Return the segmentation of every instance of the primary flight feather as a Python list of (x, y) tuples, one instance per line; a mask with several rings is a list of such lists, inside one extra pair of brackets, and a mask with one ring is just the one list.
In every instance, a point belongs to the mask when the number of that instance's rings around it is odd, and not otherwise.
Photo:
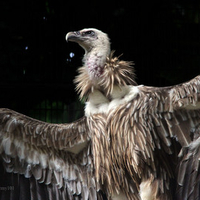
[[(78, 43), (86, 51), (83, 60), (83, 66), (78, 69), (79, 74), (75, 79), (76, 89), (80, 96), (86, 98), (85, 111), (85, 116), (77, 121), (67, 124), (52, 124), (39, 121), (8, 109), (0, 108), (0, 153), (6, 172), (22, 174), (29, 180), (32, 199), (75, 199), (92, 200), (105, 198), (114, 200), (119, 199), (141, 200), (200, 199), (199, 187), (200, 131), (200, 75), (188, 82), (174, 86), (160, 88), (137, 85), (134, 78), (133, 63), (119, 60), (110, 49), (110, 43), (108, 35), (99, 30), (90, 28), (78, 31), (70, 32), (66, 35), (66, 40)], [(44, 198), (39, 191), (41, 184), (46, 184)], [(12, 194), (8, 197), (12, 200)]]

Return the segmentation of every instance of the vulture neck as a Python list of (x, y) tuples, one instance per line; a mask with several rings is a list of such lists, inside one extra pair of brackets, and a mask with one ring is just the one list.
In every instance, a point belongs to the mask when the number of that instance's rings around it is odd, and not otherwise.
[(86, 51), (84, 56), (83, 61), (86, 67), (87, 67), (88, 73), (90, 78), (93, 83), (97, 82), (100, 76), (103, 74), (106, 61), (106, 58), (109, 56), (110, 52), (110, 47), (102, 47), (97, 46), (96, 48), (92, 48), (90, 51)]
[(78, 69), (78, 74), (73, 82), (76, 84), (76, 91), (80, 94), (80, 99), (85, 98), (89, 101), (91, 100), (92, 96), (95, 98), (100, 95), (92, 95), (99, 91), (106, 99), (106, 101), (111, 101), (114, 99), (118, 99), (126, 95), (129, 91), (129, 85), (137, 85), (134, 78), (135, 78), (134, 72), (132, 67), (133, 63), (132, 62), (122, 61), (119, 60), (118, 57), (113, 57), (113, 52), (110, 53), (110, 45), (108, 48), (104, 46), (100, 48), (95, 48), (90, 51), (86, 51), (83, 59), (84, 65)]

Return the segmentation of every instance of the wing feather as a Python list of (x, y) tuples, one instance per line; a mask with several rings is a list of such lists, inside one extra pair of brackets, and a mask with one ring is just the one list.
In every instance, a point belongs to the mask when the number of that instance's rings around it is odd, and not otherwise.
[[(196, 127), (200, 122), (200, 76), (198, 76), (193, 79), (185, 83), (173, 86), (167, 87), (163, 87), (159, 88), (155, 87), (140, 86), (139, 89), (140, 91), (139, 98), (137, 98), (137, 101), (141, 101), (142, 105), (146, 105), (146, 110), (148, 110), (148, 115), (152, 116), (153, 124), (156, 129), (159, 129), (158, 134), (163, 137), (162, 141), (164, 141), (164, 138), (176, 138), (180, 142), (182, 146), (187, 146), (191, 142), (191, 138), (190, 133), (191, 133), (191, 129)], [(144, 113), (141, 106), (140, 112)], [(141, 104), (141, 103), (137, 103), (137, 105)], [(148, 97), (148, 99), (145, 98)]]
[[(69, 124), (52, 124), (36, 120), (8, 109), (0, 109), (0, 152), (5, 168), (8, 172), (12, 172), (22, 174), (29, 179), (30, 189), (30, 196), (34, 199), (63, 199), (83, 199), (87, 200), (88, 196), (97, 199), (97, 189), (101, 188), (97, 187), (95, 182), (89, 182), (94, 173), (93, 173), (87, 169), (92, 169), (93, 161), (91, 152), (90, 137), (90, 133), (88, 125), (88, 120), (85, 116), (79, 120)], [(46, 196), (42, 193), (46, 190)], [(47, 188), (43, 191), (41, 187)], [(46, 184), (43, 187), (40, 183)]]
[[(87, 122), (86, 118), (84, 117), (77, 121), (73, 123), (69, 124), (53, 124), (47, 123), (30, 118), (26, 116), (10, 110), (8, 109), (0, 109), (1, 134), (1, 138), (8, 138), (4, 141), (9, 143), (8, 139), (13, 144), (11, 141), (15, 140), (21, 142), (35, 146), (45, 148), (53, 148), (57, 150), (65, 150), (70, 151), (70, 148), (82, 143), (89, 141)], [(73, 152), (73, 149), (71, 153), (79, 153), (77, 152)]]
[[(200, 195), (199, 191), (200, 183), (200, 170), (199, 166), (200, 156), (200, 137), (198, 137), (198, 139), (194, 141), (187, 147), (183, 148), (180, 154), (180, 161), (178, 169), (178, 174), (177, 183), (178, 181), (177, 198), (178, 200), (185, 199), (191, 200), (194, 199), (199, 199)], [(200, 129), (196, 129), (198, 130), (198, 136), (200, 133)]]
[[(140, 112), (144, 113), (143, 108), (145, 105), (147, 114), (151, 120), (147, 127), (150, 131), (157, 148), (161, 146), (164, 151), (168, 153), (172, 152), (177, 155), (175, 150), (177, 147), (173, 141), (175, 139), (181, 145), (182, 149), (180, 155), (178, 169), (178, 175), (174, 174), (177, 178), (178, 186), (177, 199), (186, 199), (191, 200), (200, 198), (199, 188), (200, 186), (200, 169), (199, 165), (200, 155), (200, 129), (198, 128), (200, 124), (200, 76), (197, 77), (188, 82), (174, 86), (161, 88), (141, 86), (139, 88), (140, 91), (137, 98), (132, 101), (140, 101), (143, 103), (132, 103), (132, 105), (144, 105), (134, 110), (136, 112)], [(168, 175), (169, 177), (170, 171), (174, 171), (169, 164), (165, 165), (165, 162), (160, 160), (161, 164), (163, 162), (165, 171), (169, 170)], [(136, 115), (142, 116), (142, 114), (133, 114)], [(166, 186), (170, 183), (166, 181)], [(131, 124), (134, 124), (132, 118)], [(137, 120), (137, 124), (140, 120)], [(156, 156), (154, 155), (150, 157)]]
[(187, 82), (173, 87), (171, 87), (170, 94), (171, 99), (173, 107), (173, 109), (187, 108), (188, 109), (200, 109), (200, 76), (198, 76), (196, 77), (190, 81)]
[[(172, 189), (170, 185), (170, 179), (176, 175), (175, 170), (174, 170), (177, 163), (177, 158), (180, 147), (184, 148), (191, 144), (195, 138), (192, 131), (196, 130), (196, 126), (200, 123), (200, 76), (197, 77), (186, 83), (174, 86), (161, 88), (142, 86), (137, 86), (138, 90), (133, 99), (125, 104), (119, 105), (117, 109), (110, 112), (108, 118), (108, 123), (113, 144), (114, 153), (113, 157), (117, 159), (116, 163), (121, 163), (126, 162), (126, 168), (131, 177), (139, 182), (138, 180), (150, 179), (152, 184), (157, 183), (157, 188), (155, 191), (155, 196), (165, 196), (165, 199), (169, 199), (166, 194), (169, 194), (169, 188)], [(192, 181), (197, 181), (197, 177), (192, 179), (187, 183), (189, 188), (187, 192), (191, 196), (198, 191), (192, 189)], [(185, 168), (185, 173), (191, 174), (187, 165), (182, 167)], [(182, 177), (184, 184), (187, 178)], [(195, 177), (195, 173), (192, 173), (193, 177)], [(199, 166), (193, 162), (196, 167)]]

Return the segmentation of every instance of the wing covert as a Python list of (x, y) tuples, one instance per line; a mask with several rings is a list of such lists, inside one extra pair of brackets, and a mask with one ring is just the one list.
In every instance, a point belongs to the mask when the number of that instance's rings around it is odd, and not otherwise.
[[(111, 132), (113, 144), (113, 148), (116, 155), (117, 163), (122, 163), (126, 160), (127, 169), (131, 176), (136, 175), (136, 178), (148, 177), (151, 183), (157, 184), (157, 188), (156, 193), (166, 198), (166, 195), (172, 187), (169, 180), (176, 176), (175, 169), (178, 163), (177, 159), (180, 149), (188, 146), (195, 138), (193, 133), (200, 122), (200, 109), (198, 106), (200, 102), (199, 93), (200, 95), (200, 75), (194, 79), (186, 83), (175, 86), (159, 88), (155, 87), (140, 86), (136, 86), (138, 90), (134, 95), (134, 98), (126, 103), (120, 105), (109, 113), (108, 118), (108, 125), (112, 131)], [(154, 177), (151, 181), (151, 174)]]
[(73, 147), (80, 144), (85, 143), (90, 140), (86, 117), (81, 118), (75, 122), (67, 124), (53, 124), (40, 121), (26, 116), (11, 110), (7, 109), (0, 109), (0, 118), (1, 138), (5, 143), (9, 144), (9, 138), (16, 141), (25, 143), (25, 144), (34, 146), (38, 148), (52, 148), (58, 150), (62, 150), (71, 151), (72, 153), (79, 153), (75, 150), (73, 151)]
[(92, 199), (97, 199), (97, 189), (99, 189), (92, 177), (93, 163), (90, 140), (90, 136), (87, 123), (88, 118), (84, 117), (72, 123), (66, 124), (52, 124), (36, 120), (11, 110), (7, 109), (0, 109), (0, 153), (6, 171), (19, 174), (23, 174), (26, 178), (30, 180), (31, 191), (33, 188), (37, 192), (29, 192), (35, 194), (36, 194), (41, 186), (39, 183), (45, 183), (47, 188), (46, 191), (48, 194), (48, 198), (53, 195), (61, 195), (63, 199), (73, 199), (74, 194), (77, 199), (82, 199), (87, 200), (89, 196)]
[(188, 146), (183, 148), (179, 154), (179, 160), (178, 171), (177, 182), (178, 184), (176, 196), (178, 200), (186, 199), (188, 200), (199, 199), (200, 197), (200, 190), (199, 192), (200, 184), (200, 134), (200, 126), (198, 126), (194, 133), (195, 137), (194, 141), (189, 144), (191, 145)]
[(185, 108), (189, 110), (194, 109), (200, 109), (200, 75), (185, 83), (177, 85), (172, 87), (170, 91), (171, 103), (173, 107), (173, 109), (178, 109)]
[(153, 125), (153, 129), (157, 130), (157, 135), (160, 135), (161, 140), (166, 144), (171, 145), (169, 141), (170, 138), (174, 138), (183, 146), (187, 146), (191, 142), (192, 136), (191, 132), (200, 122), (200, 76), (198, 76), (193, 79), (185, 83), (173, 86), (167, 87), (150, 87), (142, 86), (138, 89), (141, 91), (136, 101), (142, 101), (141, 108), (138, 112), (145, 113), (151, 118)]

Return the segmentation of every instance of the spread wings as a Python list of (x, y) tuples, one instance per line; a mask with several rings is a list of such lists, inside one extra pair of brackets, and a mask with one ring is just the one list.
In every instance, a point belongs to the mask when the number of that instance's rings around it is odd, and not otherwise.
[(175, 174), (176, 180), (178, 185), (176, 190), (175, 199), (181, 200), (185, 199), (189, 200), (200, 199), (200, 178), (199, 180), (200, 175), (199, 171), (200, 169), (199, 165), (200, 155), (200, 128), (199, 130), (200, 122), (200, 76), (197, 77), (188, 82), (175, 86), (171, 87), (167, 87), (162, 89), (155, 89), (153, 94), (158, 96), (159, 101), (157, 104), (157, 117), (152, 117), (154, 122), (157, 126), (157, 135), (162, 141), (165, 145), (169, 147), (173, 147), (172, 142), (169, 138), (174, 138), (180, 143), (182, 148), (178, 156), (178, 164), (176, 167)]
[[(142, 111), (144, 114), (148, 113), (152, 118), (156, 126), (155, 127), (159, 129), (159, 133), (161, 137), (165, 136), (165, 138), (172, 137), (176, 138), (180, 142), (182, 146), (187, 146), (191, 142), (191, 138), (190, 131), (197, 126), (200, 122), (200, 116), (199, 112), (200, 108), (200, 75), (188, 82), (179, 85), (168, 87), (159, 88), (151, 87), (141, 87), (141, 91), (142, 91), (140, 99), (144, 99), (140, 109), (145, 110), (146, 108), (146, 112)], [(168, 141), (165, 141), (166, 146)], [(148, 108), (146, 107), (148, 104)]]
[(161, 89), (155, 89), (153, 94), (158, 96), (160, 101), (157, 104), (157, 117), (152, 117), (154, 122), (157, 126), (157, 131), (158, 135), (166, 146), (173, 146), (168, 138), (174, 138), (181, 144), (182, 148), (178, 156), (177, 174), (174, 175), (177, 176), (177, 184), (178, 184), (175, 196), (176, 199), (180, 200), (184, 199), (191, 200), (196, 199), (200, 199), (200, 172), (199, 174), (200, 169), (199, 165), (200, 155), (200, 92), (200, 76), (197, 77), (188, 82), (173, 87), (169, 87)]
[[(180, 143), (182, 150), (180, 156), (177, 181), (179, 185), (177, 198), (182, 199), (186, 196), (193, 198), (194, 196), (199, 198), (199, 174), (200, 144), (198, 127), (200, 123), (200, 76), (198, 76), (191, 81), (176, 86), (160, 88), (141, 86), (137, 86), (138, 90), (131, 101), (125, 104), (121, 104), (110, 112), (107, 117), (104, 115), (105, 128), (99, 127), (101, 123), (101, 118), (97, 119), (98, 123), (90, 121), (90, 117), (84, 117), (74, 123), (66, 124), (51, 124), (39, 121), (7, 109), (0, 109), (0, 151), (5, 167), (8, 172), (23, 174), (28, 178), (33, 177), (39, 182), (44, 183), (57, 193), (61, 193), (59, 199), (72, 199), (73, 197), (85, 199), (98, 199), (100, 187), (95, 180), (94, 174), (98, 172), (98, 167), (94, 162), (94, 156), (100, 154), (97, 152), (92, 152), (92, 137), (91, 132), (93, 128), (101, 134), (101, 129), (108, 131), (109, 140), (109, 150), (113, 150), (114, 154), (120, 156), (114, 156), (117, 162), (121, 167), (121, 155), (125, 154), (126, 168), (131, 176), (133, 169), (141, 177), (141, 173), (145, 173), (143, 169), (134, 168), (134, 164), (138, 165), (139, 155), (146, 164), (151, 167), (151, 171), (156, 171), (156, 162), (159, 163), (159, 159), (163, 159), (162, 167), (159, 179), (163, 181), (158, 183), (157, 190), (164, 191), (163, 187), (168, 187), (169, 185), (166, 180), (166, 173), (170, 174), (175, 169), (171, 169), (170, 162), (164, 161), (165, 155), (157, 156), (158, 160), (154, 160), (155, 150), (158, 149), (162, 153), (179, 155), (174, 152), (174, 140)], [(103, 138), (103, 133), (98, 136)], [(111, 169), (108, 164), (108, 171)], [(139, 149), (141, 153), (137, 155)]]
[[(88, 199), (88, 195), (92, 199), (96, 199), (97, 194), (96, 189), (96, 185), (92, 176), (92, 172), (87, 170), (88, 168), (92, 169), (92, 157), (90, 149), (90, 137), (86, 118), (84, 117), (77, 121), (69, 124), (52, 124), (39, 121), (13, 111), (8, 109), (0, 109), (0, 152), (7, 172), (12, 172), (25, 175), (24, 176), (30, 179), (31, 190), (35, 189), (37, 191), (31, 193), (35, 195), (35, 199), (39, 198), (36, 194), (41, 193), (38, 191), (41, 186), (36, 182), (47, 184), (48, 199), (54, 198), (59, 199), (72, 199), (73, 195), (78, 199), (81, 193), (83, 199)], [(37, 181), (35, 182), (32, 177), (34, 177)]]

